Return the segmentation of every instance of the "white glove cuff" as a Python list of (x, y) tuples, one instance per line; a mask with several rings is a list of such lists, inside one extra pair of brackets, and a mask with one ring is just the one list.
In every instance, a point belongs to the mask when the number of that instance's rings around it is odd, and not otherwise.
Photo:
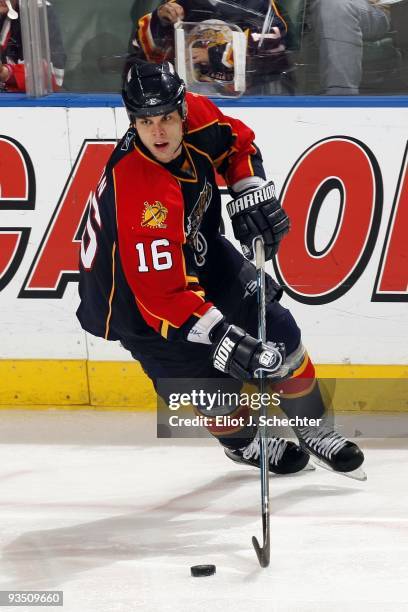
[(215, 307), (211, 307), (190, 330), (187, 337), (187, 341), (211, 345), (210, 334), (213, 328), (223, 319), (223, 314)]
[(259, 186), (265, 183), (265, 181), (263, 178), (256, 176), (250, 176), (252, 177), (247, 177), (238, 181), (231, 186), (232, 189), (235, 194), (238, 194), (248, 190)]

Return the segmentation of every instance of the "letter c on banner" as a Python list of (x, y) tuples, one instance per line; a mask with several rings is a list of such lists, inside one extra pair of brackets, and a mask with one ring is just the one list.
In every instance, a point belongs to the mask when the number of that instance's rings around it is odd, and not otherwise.
[[(35, 206), (35, 178), (33, 164), (27, 151), (17, 140), (4, 135), (0, 135), (0, 291), (4, 289), (11, 281), (19, 268), (27, 247), (31, 228), (23, 227), (11, 227), (10, 223), (6, 226), (1, 226), (3, 221), (2, 211), (25, 210), (33, 210)], [(9, 222), (12, 215), (8, 213), (5, 217)]]
[(30, 156), (24, 147), (16, 140), (8, 136), (0, 135), (0, 210), (33, 210), (35, 205), (35, 178), (33, 165)]
[[(284, 185), (281, 196), (281, 203), (291, 219), (291, 230), (282, 242), (275, 264), (275, 270), (280, 282), (286, 286), (287, 293), (297, 301), (310, 304), (323, 304), (336, 300), (353, 286), (364, 270), (371, 256), (379, 230), (382, 208), (383, 194), (381, 172), (375, 156), (366, 145), (358, 140), (344, 136), (334, 136), (317, 142), (304, 152), (294, 165)], [(336, 220), (334, 229), (324, 249), (318, 250), (315, 244), (316, 225), (321, 208), (327, 196), (333, 189), (340, 193), (340, 204), (331, 215)]]

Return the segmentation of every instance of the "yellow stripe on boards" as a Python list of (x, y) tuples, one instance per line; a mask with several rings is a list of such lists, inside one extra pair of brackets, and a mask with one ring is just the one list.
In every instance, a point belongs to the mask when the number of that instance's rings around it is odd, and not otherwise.
[[(4, 409), (21, 406), (32, 409), (49, 406), (75, 410), (80, 408), (121, 409), (136, 411), (151, 411), (156, 409), (156, 395), (151, 382), (143, 371), (139, 363), (132, 361), (124, 362), (74, 360), (0, 360), (0, 408)], [(335, 410), (369, 412), (408, 411), (408, 365), (373, 365), (321, 364), (316, 366), (317, 376), (322, 380), (321, 385), (325, 385), (324, 379), (335, 379)], [(326, 382), (328, 388), (334, 385), (330, 382)]]
[(89, 402), (87, 360), (0, 360), (0, 406), (7, 405), (34, 405), (38, 404), (53, 405), (82, 405)]

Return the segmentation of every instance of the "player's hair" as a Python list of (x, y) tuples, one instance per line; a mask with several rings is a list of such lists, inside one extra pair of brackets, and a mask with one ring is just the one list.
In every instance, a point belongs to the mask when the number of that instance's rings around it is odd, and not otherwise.
[(185, 99), (186, 86), (184, 82), (178, 75), (170, 62), (164, 62), (160, 64), (139, 61), (131, 64), (126, 73), (122, 90), (122, 96), (129, 118), (132, 123), (138, 118), (150, 117), (169, 113), (178, 110), (182, 119), (186, 118), (187, 110)]

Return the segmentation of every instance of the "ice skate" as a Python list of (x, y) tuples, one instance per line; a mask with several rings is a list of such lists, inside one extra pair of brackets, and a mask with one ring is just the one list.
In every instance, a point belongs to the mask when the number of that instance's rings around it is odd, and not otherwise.
[(320, 427), (306, 427), (296, 428), (295, 431), (302, 449), (310, 454), (313, 462), (321, 467), (360, 481), (364, 481), (368, 478), (361, 466), (364, 460), (364, 455), (357, 445), (349, 441), (341, 435), (333, 430), (331, 426), (325, 424)]
[[(276, 437), (267, 438), (269, 465), (269, 471), (278, 474), (290, 474), (298, 472), (302, 470), (313, 470), (314, 468), (309, 461), (309, 454), (305, 452), (295, 443)], [(249, 445), (241, 449), (234, 450), (227, 448), (224, 449), (226, 456), (235, 462), (256, 467), (260, 467), (260, 443), (258, 434)]]

